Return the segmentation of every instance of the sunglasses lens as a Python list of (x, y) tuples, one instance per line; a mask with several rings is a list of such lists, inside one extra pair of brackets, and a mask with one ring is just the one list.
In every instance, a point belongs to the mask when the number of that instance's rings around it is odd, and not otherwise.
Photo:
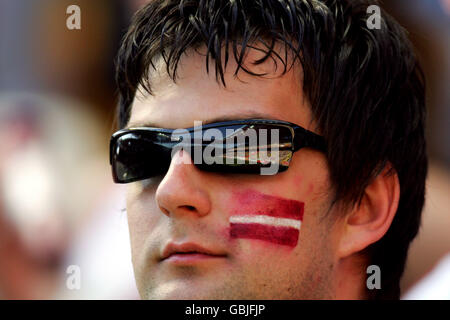
[[(208, 163), (196, 164), (200, 169), (206, 171), (230, 173), (262, 174), (262, 168), (272, 168), (271, 174), (285, 171), (288, 167), (293, 154), (292, 147), (292, 131), (289, 127), (263, 124), (244, 124), (246, 125), (221, 127), (219, 129), (224, 137), (222, 141), (214, 140), (215, 147), (211, 152), (207, 152)], [(204, 148), (204, 156), (206, 150), (211, 151), (210, 145)]]
[(124, 183), (151, 178), (163, 174), (167, 171), (170, 164), (171, 149), (173, 144), (168, 135), (161, 133), (147, 131), (149, 132), (132, 132), (124, 134), (117, 139), (112, 147), (111, 153), (113, 172), (116, 182)]

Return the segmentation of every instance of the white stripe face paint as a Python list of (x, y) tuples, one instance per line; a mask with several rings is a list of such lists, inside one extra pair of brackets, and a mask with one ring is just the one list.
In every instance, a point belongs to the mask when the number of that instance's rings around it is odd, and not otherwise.
[(293, 219), (285, 218), (278, 218), (270, 216), (264, 215), (234, 215), (229, 218), (230, 223), (242, 223), (247, 224), (254, 223), (277, 227), (290, 227), (299, 230), (301, 225), (301, 221)]

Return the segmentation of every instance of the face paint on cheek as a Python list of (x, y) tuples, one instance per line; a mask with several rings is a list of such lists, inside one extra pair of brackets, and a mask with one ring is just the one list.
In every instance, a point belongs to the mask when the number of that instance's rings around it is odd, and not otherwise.
[(229, 219), (230, 225), (230, 237), (235, 238), (254, 239), (271, 242), (275, 244), (284, 245), (294, 247), (297, 245), (301, 223), (303, 219), (304, 203), (299, 201), (282, 198), (261, 193), (253, 190), (242, 192), (233, 193), (233, 199), (237, 205)]

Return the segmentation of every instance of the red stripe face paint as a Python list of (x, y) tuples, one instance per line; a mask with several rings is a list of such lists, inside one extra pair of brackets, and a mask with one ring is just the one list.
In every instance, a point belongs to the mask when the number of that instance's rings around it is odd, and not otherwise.
[(282, 198), (261, 193), (253, 190), (234, 193), (233, 198), (237, 205), (237, 209), (233, 210), (233, 214), (229, 217), (230, 225), (230, 238), (242, 238), (262, 240), (282, 245), (293, 247), (297, 245), (300, 227), (303, 219), (304, 203), (299, 201)]

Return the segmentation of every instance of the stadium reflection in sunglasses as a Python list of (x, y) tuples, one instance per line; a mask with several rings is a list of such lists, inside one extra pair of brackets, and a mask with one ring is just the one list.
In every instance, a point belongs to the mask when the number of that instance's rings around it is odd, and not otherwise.
[(255, 119), (246, 119), (213, 123), (202, 126), (200, 122), (195, 122), (194, 127), (185, 129), (170, 129), (146, 127), (140, 127), (123, 129), (116, 132), (112, 135), (110, 143), (110, 163), (112, 167), (113, 178), (116, 183), (127, 183), (164, 175), (168, 170), (173, 156), (180, 150), (188, 152), (192, 161), (200, 170), (223, 173), (255, 174), (270, 175), (287, 170), (294, 152), (306, 147), (325, 152), (326, 144), (323, 137), (292, 123), (277, 120)]

